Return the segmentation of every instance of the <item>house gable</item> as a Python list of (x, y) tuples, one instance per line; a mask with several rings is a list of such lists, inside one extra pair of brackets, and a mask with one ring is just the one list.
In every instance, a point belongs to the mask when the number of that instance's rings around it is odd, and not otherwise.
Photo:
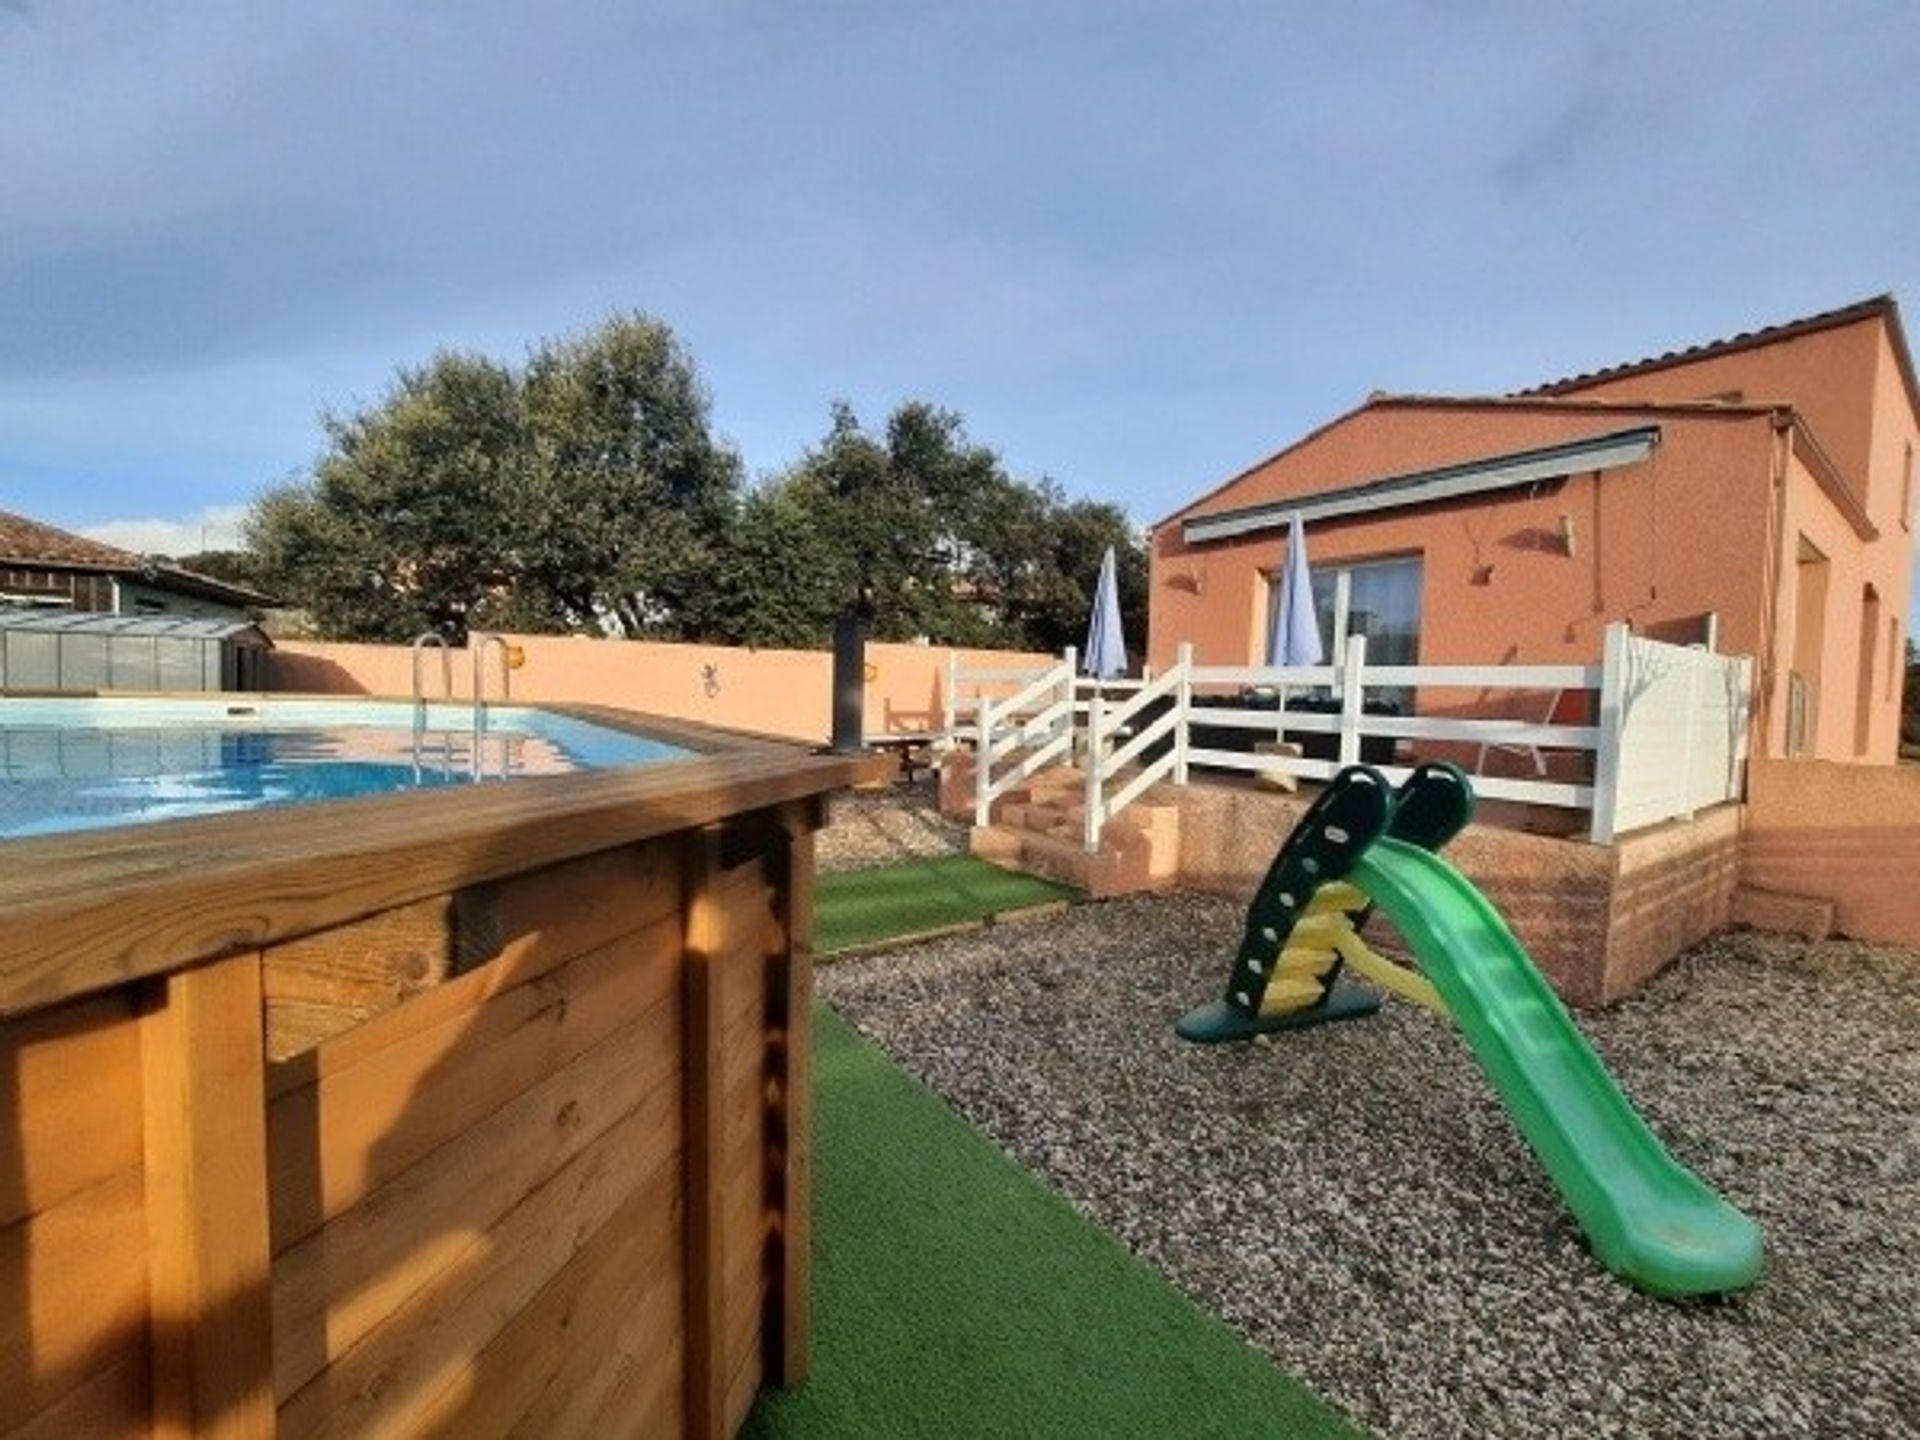
[(1669, 417), (1699, 416), (1724, 423), (1739, 423), (1775, 414), (1770, 406), (1644, 406), (1524, 399), (1379, 396), (1248, 470), (1166, 520), (1159, 529), (1180, 521), (1182, 530), (1200, 518), (1261, 506), (1298, 504), (1332, 492), (1451, 467), (1471, 466), (1523, 452), (1592, 444), (1615, 434)]
[(1776, 401), (1790, 405), (1801, 417), (1864, 508), (1877, 514), (1882, 507), (1869, 478), (1875, 476), (1875, 429), (1885, 427), (1877, 415), (1878, 378), (1889, 363), (1896, 369), (1906, 402), (1906, 423), (1920, 422), (1920, 394), (1894, 300), (1885, 295), (1836, 310), (1541, 385), (1523, 393), (1530, 396), (1660, 402), (1728, 400), (1733, 402)]

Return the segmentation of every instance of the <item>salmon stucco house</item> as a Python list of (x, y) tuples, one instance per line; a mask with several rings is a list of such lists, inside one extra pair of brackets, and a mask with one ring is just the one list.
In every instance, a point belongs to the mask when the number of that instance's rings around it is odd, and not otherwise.
[(1323, 639), (1331, 653), (1350, 633), (1367, 635), (1369, 661), (1402, 664), (1592, 663), (1607, 624), (1625, 620), (1640, 634), (1755, 656), (1754, 754), (1883, 763), (1896, 760), (1912, 563), (1920, 391), (1894, 300), (1886, 297), (1500, 397), (1376, 396), (1209, 492), (1153, 529), (1150, 661), (1164, 667), (1189, 640), (1200, 664), (1261, 664), (1292, 515), (1303, 518)]

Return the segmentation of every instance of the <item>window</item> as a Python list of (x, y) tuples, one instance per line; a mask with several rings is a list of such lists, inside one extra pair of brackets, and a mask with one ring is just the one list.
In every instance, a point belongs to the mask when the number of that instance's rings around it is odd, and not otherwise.
[(1888, 655), (1886, 692), (1885, 699), (1891, 703), (1899, 692), (1904, 672), (1903, 658), (1900, 641), (1900, 621), (1896, 618), (1888, 620)]
[[(1310, 568), (1321, 643), (1328, 664), (1339, 664), (1349, 636), (1365, 635), (1367, 663), (1375, 665), (1412, 665), (1418, 662), (1422, 577), (1422, 563), (1418, 556)], [(1410, 713), (1414, 693), (1408, 688), (1369, 692), (1398, 705), (1403, 713)], [(1268, 630), (1269, 635), (1281, 591), (1284, 569), (1273, 572), (1269, 593)]]

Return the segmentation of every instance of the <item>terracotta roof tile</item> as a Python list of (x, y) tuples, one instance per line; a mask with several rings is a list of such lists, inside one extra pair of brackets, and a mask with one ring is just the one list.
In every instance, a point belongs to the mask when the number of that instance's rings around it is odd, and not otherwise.
[(238, 606), (263, 606), (273, 603), (272, 598), (257, 591), (162, 561), (157, 562), (123, 549), (91, 539), (10, 512), (0, 511), (0, 564), (8, 563), (94, 570), (109, 574), (141, 576), (155, 574), (170, 587)]
[(105, 570), (136, 570), (140, 568), (140, 558), (127, 551), (12, 513), (0, 511), (0, 560), (48, 563), (57, 565), (96, 566)]

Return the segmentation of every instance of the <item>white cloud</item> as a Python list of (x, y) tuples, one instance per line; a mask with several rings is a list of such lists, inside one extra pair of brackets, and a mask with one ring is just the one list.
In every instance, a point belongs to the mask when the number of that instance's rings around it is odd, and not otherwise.
[(81, 528), (83, 536), (137, 553), (179, 556), (203, 551), (241, 548), (240, 527), (250, 507), (243, 505), (214, 505), (180, 519), (151, 518), (116, 520)]

